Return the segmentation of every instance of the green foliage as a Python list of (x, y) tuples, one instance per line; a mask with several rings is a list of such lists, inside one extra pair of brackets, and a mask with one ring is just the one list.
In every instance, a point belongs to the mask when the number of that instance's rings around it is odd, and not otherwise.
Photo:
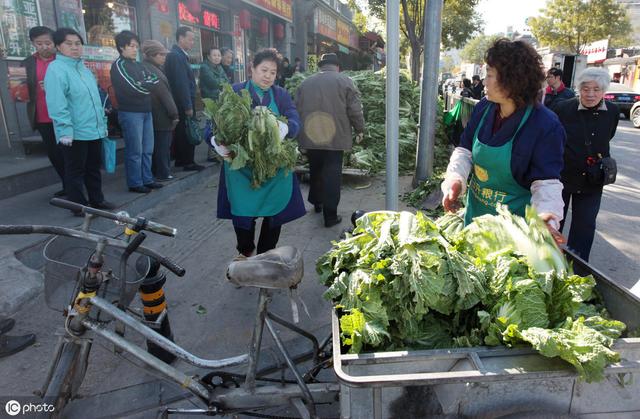
[[(380, 211), (368, 213), (358, 220), (355, 230), (343, 240), (333, 243), (332, 249), (318, 259), (316, 267), (321, 282), (328, 288), (323, 296), (334, 303), (339, 314), (342, 342), (351, 352), (420, 349), (529, 344), (546, 357), (559, 357), (572, 364), (586, 381), (601, 380), (606, 365), (620, 358), (610, 347), (626, 328), (623, 323), (602, 317), (594, 301), (595, 280), (591, 276), (583, 277), (572, 274), (564, 259), (558, 264), (554, 255), (562, 255), (558, 249), (548, 249), (551, 235), (534, 211), (528, 211), (524, 220), (502, 209), (498, 215), (480, 217), (481, 222), (463, 228), (463, 220), (458, 214), (448, 214), (434, 222), (422, 213)], [(539, 247), (538, 253), (530, 247)]]
[(463, 48), (460, 52), (460, 56), (464, 62), (479, 64), (484, 64), (484, 56), (487, 50), (495, 41), (497, 39), (501, 37), (500, 35), (480, 35), (471, 39)]
[(611, 45), (623, 45), (627, 42), (631, 27), (624, 6), (614, 0), (549, 0), (545, 8), (541, 10), (541, 16), (530, 19), (530, 25), (534, 35), (542, 45), (574, 53), (578, 53), (582, 47), (592, 42), (611, 37)]
[(216, 141), (229, 149), (231, 155), (230, 160), (230, 168), (235, 171), (247, 167), (251, 169), (252, 183), (252, 188), (258, 188), (266, 181), (276, 175), (279, 169), (293, 170), (298, 156), (297, 142), (287, 139), (281, 140), (276, 116), (267, 107), (259, 106), (251, 110), (251, 100), (247, 91), (243, 89), (240, 94), (236, 94), (228, 83), (223, 88), (218, 102), (207, 98), (203, 99), (205, 107), (204, 114), (214, 122)]

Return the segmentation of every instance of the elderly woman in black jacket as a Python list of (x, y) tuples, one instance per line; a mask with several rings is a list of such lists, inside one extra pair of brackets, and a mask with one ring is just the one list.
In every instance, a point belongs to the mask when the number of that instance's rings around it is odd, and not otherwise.
[(614, 137), (618, 123), (620, 110), (616, 105), (603, 99), (605, 92), (609, 85), (610, 76), (606, 70), (598, 68), (588, 68), (578, 75), (577, 82), (580, 97), (562, 101), (553, 107), (565, 129), (567, 136), (564, 154), (564, 168), (561, 174), (561, 180), (563, 184), (564, 215), (566, 216), (570, 203), (572, 211), (572, 217), (567, 246), (578, 253), (584, 260), (588, 261), (595, 233), (597, 215), (599, 211), (603, 189), (602, 179), (591, 178), (586, 174), (597, 167), (599, 159), (610, 156), (609, 142)]
[(172, 96), (167, 78), (162, 69), (169, 51), (160, 42), (153, 40), (147, 40), (142, 43), (142, 52), (144, 56), (143, 64), (147, 70), (158, 77), (160, 83), (151, 91), (152, 97), (152, 112), (154, 132), (154, 148), (152, 162), (152, 171), (157, 181), (167, 181), (174, 178), (170, 170), (170, 152), (172, 132), (179, 120), (178, 109)]

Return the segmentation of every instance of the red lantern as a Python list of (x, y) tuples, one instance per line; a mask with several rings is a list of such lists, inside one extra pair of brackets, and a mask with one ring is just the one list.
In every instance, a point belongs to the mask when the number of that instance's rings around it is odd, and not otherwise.
[(241, 10), (239, 14), (240, 28), (244, 30), (252, 28), (251, 27), (251, 16), (249, 11), (245, 9), (246, 10)]
[(274, 36), (277, 40), (281, 40), (284, 38), (285, 34), (284, 29), (284, 25), (280, 23), (276, 23), (274, 26)]
[(263, 36), (268, 34), (269, 32), (269, 22), (267, 18), (266, 17), (262, 17), (260, 21), (259, 32)]

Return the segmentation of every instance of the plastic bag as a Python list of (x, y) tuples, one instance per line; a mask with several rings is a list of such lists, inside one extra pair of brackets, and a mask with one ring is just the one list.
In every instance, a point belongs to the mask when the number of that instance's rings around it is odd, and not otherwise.
[(108, 137), (102, 138), (103, 156), (103, 162), (104, 170), (108, 173), (114, 173), (116, 166), (116, 141)]

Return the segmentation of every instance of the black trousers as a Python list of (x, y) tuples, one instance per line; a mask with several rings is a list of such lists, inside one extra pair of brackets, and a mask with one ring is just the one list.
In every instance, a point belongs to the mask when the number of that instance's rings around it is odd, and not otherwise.
[[(281, 230), (281, 226), (275, 227), (270, 226), (271, 217), (264, 217), (263, 219), (257, 247), (257, 254), (263, 253), (276, 247), (278, 242)], [(246, 256), (250, 256), (256, 247), (254, 243), (255, 231), (255, 219), (250, 230), (242, 229), (234, 226), (237, 240), (237, 250), (242, 254)]]
[[(600, 207), (602, 192), (584, 193), (572, 193), (563, 191), (562, 195), (564, 203), (564, 217), (566, 218), (569, 206), (571, 203), (572, 217), (568, 238), (567, 246), (578, 254), (583, 259), (588, 262), (591, 248), (594, 240), (596, 225), (596, 220)], [(564, 227), (564, 218), (559, 229), (562, 231)]]
[(154, 131), (154, 147), (152, 161), (152, 173), (157, 179), (162, 180), (167, 178), (171, 175), (170, 166), (170, 155), (172, 131)]
[(187, 139), (185, 120), (187, 115), (183, 114), (180, 114), (178, 123), (175, 129), (174, 141), (175, 163), (176, 167), (186, 166), (194, 163), (195, 146), (189, 143)]
[(54, 129), (52, 123), (36, 123), (36, 130), (40, 133), (47, 152), (48, 157), (51, 163), (62, 182), (64, 190), (65, 180), (65, 163), (62, 148), (63, 146), (57, 144)]
[[(74, 140), (71, 146), (60, 146), (63, 152), (65, 161), (65, 190), (69, 200), (83, 205), (92, 204), (98, 204), (104, 201), (102, 189), (100, 168), (102, 163), (102, 139), (88, 141)], [(85, 187), (88, 195), (88, 202), (84, 192)]]
[(310, 189), (308, 197), (308, 201), (314, 205), (322, 205), (325, 220), (334, 220), (337, 216), (337, 209), (340, 199), (340, 195), (342, 172), (343, 151), (339, 150), (307, 150), (310, 172)]

